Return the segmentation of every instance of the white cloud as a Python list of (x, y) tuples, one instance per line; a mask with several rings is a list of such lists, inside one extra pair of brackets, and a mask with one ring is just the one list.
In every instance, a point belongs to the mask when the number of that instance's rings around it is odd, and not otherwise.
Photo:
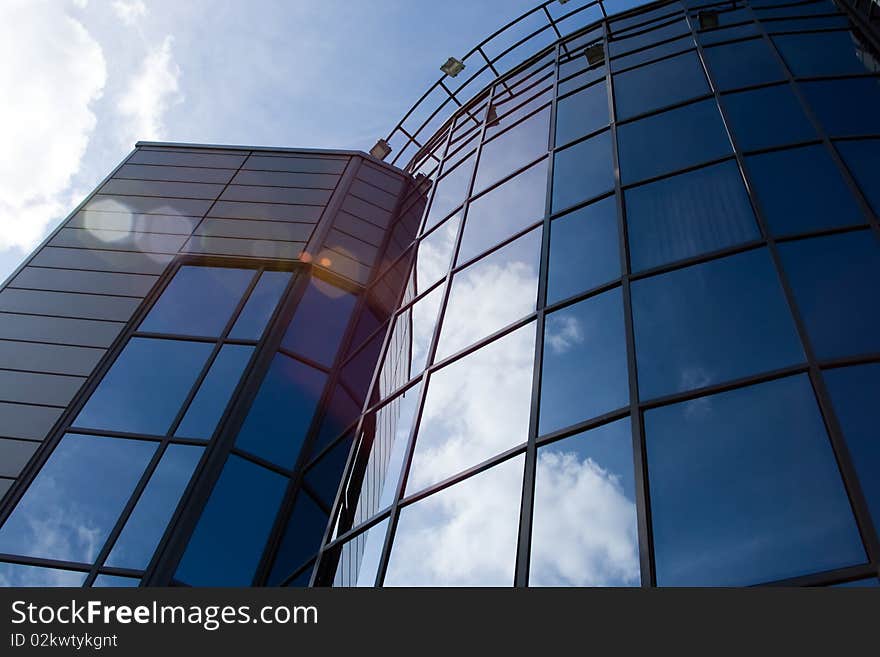
[(547, 321), (545, 337), (545, 341), (550, 347), (554, 354), (563, 354), (576, 344), (582, 344), (584, 341), (584, 331), (578, 318), (567, 314), (561, 313), (551, 315)]
[(160, 45), (148, 52), (141, 68), (132, 79), (117, 105), (117, 109), (127, 124), (122, 137), (127, 146), (138, 140), (162, 140), (165, 134), (164, 115), (170, 106), (183, 100), (179, 92), (180, 69), (174, 60), (172, 50), (173, 38), (167, 35)]
[(142, 0), (114, 0), (111, 6), (114, 12), (121, 21), (127, 25), (134, 25), (138, 20), (147, 14), (147, 8)]
[[(0, 161), (0, 250), (15, 247), (28, 250), (44, 235), (48, 227), (71, 207), (69, 187), (73, 175), (78, 171), (96, 123), (92, 105), (102, 95), (107, 75), (102, 49), (81, 23), (67, 15), (60, 4), (36, 0), (9, 0), (0, 7), (0, 58), (8, 64), (0, 68), (0, 88), (14, 91), (7, 94), (0, 108), (0, 140), (5, 152)], [(12, 64), (26, 62), (26, 66)]]

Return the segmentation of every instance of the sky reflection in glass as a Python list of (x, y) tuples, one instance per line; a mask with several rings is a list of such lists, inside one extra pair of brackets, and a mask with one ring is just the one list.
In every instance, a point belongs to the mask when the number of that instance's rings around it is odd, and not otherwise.
[(355, 304), (357, 296), (313, 276), (309, 281), (307, 288), (282, 339), (281, 347), (292, 352), (297, 353), (326, 366), (332, 365)]
[(242, 339), (259, 340), (281, 297), (292, 275), (290, 272), (278, 271), (264, 271), (261, 276), (230, 332), (229, 337), (235, 339)]

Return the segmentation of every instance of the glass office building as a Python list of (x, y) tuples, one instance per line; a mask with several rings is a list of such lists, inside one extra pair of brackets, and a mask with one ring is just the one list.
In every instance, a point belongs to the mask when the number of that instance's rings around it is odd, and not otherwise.
[(0, 452), (6, 491), (0, 527), (0, 583), (9, 585), (620, 586), (877, 585), (880, 562), (880, 294), (880, 59), (872, 5), (853, 1), (656, 2), (629, 11), (624, 2), (551, 2), (540, 5), (475, 48), (429, 90), (374, 152), (389, 162), (355, 152), (141, 144), (0, 290)]

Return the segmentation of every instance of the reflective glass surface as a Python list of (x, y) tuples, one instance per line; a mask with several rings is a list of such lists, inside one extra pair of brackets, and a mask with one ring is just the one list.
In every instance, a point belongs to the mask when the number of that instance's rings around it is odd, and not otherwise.
[(292, 275), (290, 272), (276, 271), (265, 271), (261, 275), (259, 280), (230, 332), (229, 337), (235, 339), (244, 339), (259, 340), (287, 285)]
[(292, 574), (308, 560), (319, 548), (327, 522), (327, 516), (321, 508), (304, 491), (300, 491), (277, 552), (269, 579), (269, 585), (278, 584), (286, 577)]
[(535, 325), (531, 323), (487, 345), (431, 375), (418, 432), (407, 485), (408, 494), (417, 491), (526, 441), (528, 429), (534, 355)]
[(333, 582), (333, 587), (370, 587), (374, 586), (389, 521), (386, 519), (357, 536), (343, 545), (340, 551), (339, 560)]
[[(536, 229), (462, 270), (454, 276), (442, 326), (435, 363), (535, 310), (540, 259), (541, 229)], [(479, 308), (481, 312), (474, 312), (474, 308)]]
[(630, 189), (625, 192), (626, 209), (632, 271), (638, 271), (761, 238), (737, 163), (727, 161), (722, 163)]
[(690, 51), (685, 53), (614, 75), (614, 93), (618, 120), (624, 120), (639, 114), (658, 109), (709, 93), (709, 87), (699, 59), (695, 51)]
[(167, 448), (106, 560), (107, 565), (141, 570), (146, 568), (169, 522), (203, 452), (203, 447), (171, 444)]
[(92, 587), (137, 587), (141, 581), (136, 578), (103, 574), (99, 574), (92, 585)]
[(783, 263), (814, 349), (818, 358), (832, 358), (880, 351), (880, 304), (876, 304), (876, 282), (880, 273), (880, 245), (871, 231), (857, 231), (843, 234), (779, 244)]
[(552, 208), (555, 212), (609, 191), (614, 188), (614, 176), (611, 161), (611, 145), (610, 130), (597, 135), (556, 152), (554, 158), (552, 193)]
[(443, 299), (443, 286), (440, 286), (415, 303), (410, 310), (406, 311), (398, 318), (398, 322), (408, 323), (409, 343), (409, 368), (407, 380), (421, 372), (425, 367), (431, 340), (433, 335), (439, 309)]
[(157, 447), (158, 443), (67, 433), (55, 449), (0, 530), (0, 552), (53, 559), (91, 563), (97, 556)]
[(436, 230), (423, 239), (419, 244), (416, 254), (414, 268), (416, 277), (415, 292), (420, 293), (428, 289), (435, 283), (445, 276), (448, 270), (457, 237), (461, 217), (457, 215), (451, 218)]
[(319, 279), (312, 277), (299, 304), (281, 343), (282, 348), (303, 355), (312, 360), (327, 366), (332, 364), (350, 318), (357, 296)]
[[(349, 434), (335, 444), (314, 463), (309, 464), (305, 476), (305, 480), (316, 499), (322, 502), (328, 507), (332, 507), (353, 441), (353, 435)], [(312, 454), (318, 453), (313, 450)]]
[(863, 563), (865, 555), (830, 444), (807, 375), (800, 375), (646, 411), (645, 425), (657, 582), (661, 586), (735, 586), (761, 583)]
[(758, 84), (771, 82), (783, 79), (783, 71), (770, 48), (763, 38), (721, 45), (705, 49), (704, 54), (716, 87), (720, 92)]
[(192, 586), (250, 586), (270, 531), (288, 480), (280, 475), (233, 455), (229, 457), (197, 524), (174, 578)]
[(744, 150), (755, 150), (807, 140), (816, 137), (816, 133), (803, 111), (798, 100), (788, 85), (783, 85), (724, 95), (723, 101), (733, 133), (739, 147)]
[(467, 196), (476, 157), (475, 152), (454, 169), (447, 173), (435, 183), (435, 187), (424, 229), (426, 231), (436, 225), (457, 207), (462, 204)]
[(473, 193), (478, 193), (494, 182), (500, 180), (527, 163), (544, 154), (548, 149), (550, 110), (548, 106), (483, 145), (475, 178)]
[(77, 587), (81, 586), (89, 573), (19, 564), (0, 562), (0, 587)]
[(758, 249), (633, 282), (632, 287), (633, 320), (641, 397), (647, 399), (710, 385), (799, 363), (804, 360), (802, 349), (776, 273), (769, 255), (764, 249)]
[(831, 136), (880, 134), (880, 79), (871, 77), (824, 81), (803, 82), (799, 85), (805, 95), (808, 102), (826, 131)]
[(640, 572), (631, 430), (629, 418), (620, 420), (539, 448), (536, 474), (529, 579), (529, 586), (640, 586)]
[(786, 62), (789, 68), (795, 76), (818, 76), (855, 74), (873, 72), (867, 62), (873, 61), (875, 70), (877, 65), (877, 55), (852, 30), (802, 34), (774, 35), (773, 40)]
[[(864, 223), (864, 218), (835, 163), (823, 145), (815, 145), (746, 157), (746, 166), (769, 228), (773, 235), (796, 234), (820, 229)], [(797, 186), (797, 193), (792, 193), (792, 184)]]
[(402, 509), (384, 582), (384, 586), (509, 586), (513, 584), (524, 461), (522, 456), (518, 456)]
[(254, 275), (254, 270), (197, 266), (182, 266), (139, 327), (140, 331), (216, 337), (220, 335)]
[(880, 214), (880, 185), (876, 184), (876, 173), (880, 168), (880, 140), (866, 140), (862, 141), (853, 141), (837, 142), (836, 145), (847, 166), (876, 214)]
[(546, 318), (541, 386), (541, 403), (539, 434), (545, 434), (629, 404), (629, 392), (626, 353), (626, 342), (621, 291), (617, 288), (549, 314)]
[(162, 435), (166, 433), (198, 376), (213, 348), (213, 344), (188, 341), (132, 338), (124, 348), (76, 418), (73, 425), (90, 428)]
[(620, 277), (621, 271), (618, 241), (618, 227), (616, 198), (612, 196), (556, 218), (550, 225), (550, 250), (547, 297), (550, 304)]
[(557, 102), (556, 117), (556, 135), (555, 142), (556, 146), (564, 145), (577, 138), (593, 132), (608, 124), (609, 120), (608, 102), (605, 82), (600, 82), (561, 99)]

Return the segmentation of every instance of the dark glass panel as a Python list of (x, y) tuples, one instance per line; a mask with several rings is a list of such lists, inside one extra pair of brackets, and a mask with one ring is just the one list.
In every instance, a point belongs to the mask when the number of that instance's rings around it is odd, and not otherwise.
[(730, 154), (732, 151), (715, 100), (709, 99), (620, 126), (618, 130), (618, 141), (622, 181), (625, 184), (691, 166)]
[(639, 114), (677, 103), (709, 93), (709, 87), (699, 59), (695, 51), (691, 51), (634, 69), (614, 75), (614, 93), (618, 120), (623, 120)]
[(825, 81), (806, 82), (799, 84), (810, 105), (825, 129), (832, 136), (863, 135), (880, 133), (880, 80), (872, 77)]
[(784, 73), (776, 58), (765, 40), (760, 38), (706, 48), (704, 54), (716, 87), (719, 91), (724, 91), (783, 79)]
[(651, 30), (616, 40), (612, 40), (609, 44), (609, 53), (611, 57), (640, 48), (645, 47), (658, 42), (685, 34), (689, 32), (688, 24), (683, 20), (677, 20), (670, 24), (664, 25)]
[(89, 573), (19, 564), (0, 562), (0, 587), (77, 587), (81, 586)]
[(140, 580), (132, 577), (116, 576), (104, 574), (99, 574), (93, 582), (92, 587), (111, 587), (115, 588), (126, 587), (138, 587)]
[(832, 450), (807, 376), (799, 375), (652, 410), (644, 413), (657, 581), (659, 586), (735, 586), (761, 583), (863, 563), (865, 555)]
[(614, 188), (614, 174), (612, 166), (612, 156), (610, 130), (575, 144), (555, 153), (552, 192), (552, 207), (555, 212), (604, 193)]
[(200, 517), (175, 575), (176, 580), (194, 586), (247, 586), (251, 584), (288, 481), (286, 478), (232, 454), (227, 462)]
[(346, 385), (353, 396), (359, 403), (364, 400), (375, 372), (377, 363), (385, 336), (383, 331), (373, 337), (369, 342), (346, 363), (342, 371), (341, 380)]
[(663, 274), (634, 282), (632, 286), (633, 317), (641, 398), (647, 399), (710, 385), (796, 364), (805, 359), (775, 270), (768, 253), (762, 248)]
[(785, 3), (781, 6), (777, 7), (771, 6), (765, 7), (761, 6), (757, 6), (755, 10), (759, 19), (819, 14), (834, 13), (838, 13), (839, 9), (832, 0), (822, 0), (817, 2)]
[(332, 365), (355, 304), (358, 297), (318, 278), (312, 278), (282, 339), (281, 346), (289, 351), (300, 354), (323, 365)]
[(320, 507), (304, 491), (300, 491), (280, 544), (268, 581), (269, 585), (276, 585), (292, 574), (306, 562), (319, 548), (327, 525), (328, 517)]
[(255, 273), (253, 270), (215, 267), (182, 266), (157, 301), (139, 327), (140, 331), (203, 336), (219, 336), (223, 330)]
[(147, 567), (203, 452), (203, 447), (171, 444), (167, 448), (106, 560), (106, 565), (143, 570)]
[(746, 150), (753, 150), (813, 139), (816, 134), (789, 85), (771, 87), (725, 95), (723, 101), (731, 127), (739, 148)]
[(773, 40), (794, 76), (818, 76), (856, 74), (878, 71), (877, 54), (853, 30), (803, 34), (774, 35)]
[(733, 160), (626, 190), (625, 195), (631, 263), (634, 272), (761, 238), (737, 163)]
[(122, 351), (75, 420), (75, 426), (160, 435), (165, 435), (186, 397), (199, 375), (213, 348), (212, 344), (186, 341), (132, 338)]
[(255, 349), (249, 346), (225, 344), (215, 359), (175, 433), (179, 437), (210, 439)]
[(594, 132), (609, 123), (609, 113), (606, 86), (604, 81), (581, 90), (558, 101), (556, 109), (555, 146), (561, 146), (581, 136)]
[(862, 141), (850, 141), (836, 142), (836, 146), (853, 176), (876, 214), (880, 215), (880, 186), (876, 181), (876, 175), (880, 168), (880, 140), (866, 140)]
[(865, 219), (833, 160), (823, 144), (767, 153), (746, 158), (749, 176), (771, 233), (775, 235), (787, 235), (834, 227), (864, 223)]
[(643, 50), (634, 52), (611, 60), (611, 70), (615, 73), (624, 69), (651, 62), (663, 57), (691, 49), (694, 47), (694, 41), (690, 34), (681, 38), (673, 40), (661, 45)]
[(435, 183), (434, 194), (424, 227), (425, 232), (436, 225), (456, 208), (464, 202), (467, 197), (476, 157), (475, 152), (451, 171), (447, 173)]
[(319, 461), (310, 466), (305, 476), (305, 480), (318, 499), (322, 501), (328, 507), (332, 507), (353, 441), (353, 435), (348, 435), (331, 448), (328, 452), (321, 457)]
[(631, 428), (628, 417), (603, 426), (539, 448), (537, 464), (529, 578), (529, 586), (640, 586), (640, 570)]
[(544, 434), (569, 426), (624, 406), (629, 403), (629, 392), (626, 353), (626, 345), (621, 290), (617, 288), (550, 314), (546, 317), (541, 385), (541, 404), (539, 433)]
[(339, 551), (339, 558), (333, 580), (333, 587), (370, 587), (374, 586), (388, 525), (387, 518), (344, 544)]
[(503, 240), (518, 231), (542, 219), (545, 213), (548, 159), (544, 159), (523, 172), (482, 196), (474, 200), (469, 204), (460, 248), (457, 260), (459, 264), (468, 260)]
[(414, 268), (416, 278), (415, 293), (419, 294), (427, 290), (435, 283), (445, 276), (451, 264), (451, 259), (458, 233), (460, 221), (460, 216), (456, 215), (422, 240), (417, 249)]
[(547, 152), (549, 135), (550, 110), (548, 106), (492, 140), (485, 143), (481, 152), (473, 189), (474, 195), (493, 183), (505, 177), (517, 169)]
[(880, 275), (880, 246), (871, 231), (857, 231), (848, 233), (781, 244), (780, 249), (784, 266), (814, 349), (820, 359), (880, 352), (880, 304), (876, 304), (876, 283)]
[(848, 18), (844, 15), (839, 14), (832, 16), (806, 16), (798, 18), (764, 21), (764, 25), (769, 33), (785, 32), (801, 30), (813, 30), (841, 28), (846, 28), (852, 25)]
[(833, 585), (835, 587), (876, 587), (880, 586), (880, 579), (876, 578), (870, 578), (868, 579), (854, 580), (854, 581)]
[(384, 582), (384, 586), (509, 586), (513, 584), (524, 461), (523, 456), (518, 456), (402, 509)]
[(758, 35), (759, 33), (758, 25), (755, 23), (748, 23), (748, 24), (720, 29), (701, 32), (698, 35), (699, 42), (703, 45), (708, 45), (715, 44), (729, 40)]
[(550, 250), (547, 301), (553, 303), (620, 277), (621, 271), (618, 241), (618, 228), (616, 198), (612, 196), (557, 218), (551, 224)]
[(357, 418), (361, 409), (359, 404), (353, 400), (343, 386), (337, 385), (334, 390), (325, 414), (323, 418), (314, 449), (316, 453), (323, 449), (333, 440), (339, 437), (348, 426)]
[(259, 340), (275, 309), (291, 277), (291, 272), (275, 271), (266, 271), (262, 274), (231, 331), (229, 337), (235, 339)]
[(90, 563), (94, 561), (128, 500), (157, 447), (157, 443), (68, 433), (62, 439), (14, 509), (0, 531), (0, 552), (52, 559)]
[(236, 439), (236, 446), (288, 469), (293, 467), (323, 389), (326, 378), (325, 374), (287, 356), (279, 353), (275, 356)]
[(526, 441), (528, 430), (534, 356), (535, 324), (530, 323), (439, 370), (430, 376), (407, 485), (407, 493), (418, 491)]
[(436, 325), (439, 310), (443, 300), (444, 286), (438, 286), (398, 316), (395, 326), (395, 332), (380, 377), (380, 393), (382, 398), (386, 397), (412, 378), (422, 372), (426, 365), (429, 349)]

